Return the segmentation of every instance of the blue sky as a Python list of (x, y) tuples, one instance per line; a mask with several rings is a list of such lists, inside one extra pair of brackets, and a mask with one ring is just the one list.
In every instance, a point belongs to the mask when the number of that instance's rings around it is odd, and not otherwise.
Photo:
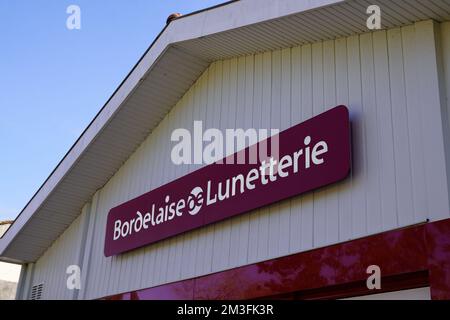
[[(224, 2), (223, 0), (61, 0), (0, 0), (0, 197), (0, 220), (15, 218), (48, 176), (127, 74), (164, 26), (167, 16), (174, 12), (188, 13)], [(81, 30), (66, 29), (67, 7), (72, 4), (78, 5), (81, 10)]]

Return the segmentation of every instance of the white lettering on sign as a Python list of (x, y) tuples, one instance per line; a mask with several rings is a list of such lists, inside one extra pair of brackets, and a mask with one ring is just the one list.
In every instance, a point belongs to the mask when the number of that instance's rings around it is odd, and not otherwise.
[(292, 154), (283, 156), (279, 162), (272, 157), (267, 160), (263, 160), (258, 169), (254, 168), (245, 173), (238, 174), (223, 181), (218, 182), (213, 185), (212, 181), (208, 180), (206, 186), (206, 202), (203, 194), (204, 190), (199, 186), (194, 188), (186, 198), (171, 200), (169, 195), (165, 196), (164, 206), (158, 207), (153, 203), (149, 211), (145, 213), (138, 211), (132, 219), (125, 221), (118, 219), (114, 221), (114, 227), (113, 240), (117, 240), (161, 224), (165, 223), (182, 216), (186, 212), (193, 216), (199, 212), (204, 204), (207, 206), (220, 202), (246, 192), (253, 190), (257, 187), (257, 182), (263, 186), (275, 181), (279, 178), (285, 178), (292, 174), (297, 174), (302, 170), (308, 170), (314, 165), (320, 165), (324, 163), (324, 156), (328, 151), (328, 144), (324, 141), (319, 141), (311, 146), (311, 136), (306, 136), (303, 140), (304, 147), (298, 150)]

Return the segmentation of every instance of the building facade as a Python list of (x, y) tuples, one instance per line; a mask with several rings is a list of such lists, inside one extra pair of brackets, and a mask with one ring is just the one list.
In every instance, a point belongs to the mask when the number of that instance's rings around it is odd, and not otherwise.
[[(368, 30), (367, 2), (358, 0), (284, 1), (242, 0), (177, 18), (168, 24), (23, 211), (0, 241), (0, 260), (23, 264), (17, 298), (66, 299), (152, 299), (346, 298), (391, 292), (397, 298), (417, 297), (439, 299), (450, 299), (450, 144), (449, 140), (450, 74), (450, 0), (396, 2), (379, 0), (382, 29)], [(177, 127), (192, 130), (194, 121), (202, 121), (204, 128), (249, 128), (286, 130), (340, 105), (347, 106), (351, 128), (351, 169), (349, 175), (340, 181), (210, 224), (193, 229), (126, 252), (105, 257), (105, 241), (109, 213), (111, 209), (196, 171), (206, 165), (176, 165), (170, 160), (174, 144), (170, 136)], [(69, 266), (80, 266), (80, 290), (68, 288)], [(371, 266), (380, 267), (381, 289), (368, 289)]]

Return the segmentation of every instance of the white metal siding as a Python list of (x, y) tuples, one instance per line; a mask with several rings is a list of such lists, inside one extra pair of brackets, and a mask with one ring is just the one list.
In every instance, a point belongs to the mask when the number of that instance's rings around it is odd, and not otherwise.
[(447, 107), (450, 111), (450, 22), (446, 22), (441, 24), (440, 32), (441, 38), (441, 48), (442, 50), (441, 55), (443, 59), (444, 81), (444, 86), (446, 93), (446, 97)]
[(441, 24), (440, 29), (440, 48), (441, 66), (440, 64), (441, 72), (441, 84), (442, 94), (444, 114), (446, 113), (446, 118), (444, 118), (444, 128), (447, 129), (444, 133), (444, 140), (446, 144), (447, 148), (447, 177), (450, 182), (450, 21)]
[[(446, 182), (440, 108), (438, 104), (437, 71), (431, 67), (436, 58), (434, 51), (433, 22), (427, 21), (409, 26), (219, 61), (212, 63), (199, 79), (123, 166), (95, 196), (92, 205), (93, 231), (88, 239), (90, 261), (80, 297), (90, 299), (158, 285), (344, 241), (428, 220), (436, 220), (449, 217), (448, 191)], [(119, 256), (104, 258), (103, 250), (107, 212), (113, 207), (196, 169), (198, 166), (174, 166), (170, 160), (170, 133), (176, 128), (192, 128), (193, 120), (204, 120), (204, 128), (287, 128), (339, 104), (350, 106), (353, 135), (353, 168), (349, 180), (260, 209), (245, 215), (197, 230)], [(77, 225), (76, 221), (37, 263), (34, 282), (51, 281), (43, 293), (53, 291), (43, 298), (71, 296), (62, 287), (62, 276), (73, 254)]]
[(67, 299), (73, 299), (74, 291), (67, 289), (67, 277), (66, 270), (69, 265), (79, 265), (78, 257), (83, 230), (82, 225), (85, 214), (84, 209), (83, 212), (71, 225), (64, 233), (45, 253), (34, 265), (31, 287), (35, 285), (43, 284), (42, 296), (41, 299)]

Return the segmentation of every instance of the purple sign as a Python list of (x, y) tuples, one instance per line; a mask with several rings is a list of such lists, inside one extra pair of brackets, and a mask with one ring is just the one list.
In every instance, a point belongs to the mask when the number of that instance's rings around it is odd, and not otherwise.
[[(279, 151), (277, 159), (269, 157), (252, 164), (211, 164), (118, 206), (110, 210), (107, 220), (104, 253), (107, 257), (134, 249), (219, 221), (262, 207), (267, 205), (344, 179), (350, 171), (351, 152), (350, 147), (350, 129), (348, 109), (344, 106), (339, 106), (279, 133)], [(244, 149), (247, 160), (250, 151), (270, 144), (270, 139)], [(237, 159), (238, 152), (232, 156)]]

